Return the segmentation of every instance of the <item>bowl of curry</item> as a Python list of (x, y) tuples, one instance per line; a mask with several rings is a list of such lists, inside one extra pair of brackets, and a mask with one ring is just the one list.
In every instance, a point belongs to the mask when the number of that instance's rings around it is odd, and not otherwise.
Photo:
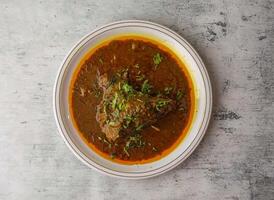
[(151, 22), (134, 20), (111, 23), (96, 30), (82, 38), (72, 49), (66, 57), (61, 66), (55, 83), (53, 99), (55, 117), (59, 131), (67, 145), (78, 158), (90, 167), (106, 174), (117, 177), (133, 179), (149, 178), (163, 173), (175, 167), (186, 159), (196, 148), (205, 133), (210, 118), (212, 106), (212, 92), (209, 77), (203, 62), (191, 45), (175, 32), (163, 26)]

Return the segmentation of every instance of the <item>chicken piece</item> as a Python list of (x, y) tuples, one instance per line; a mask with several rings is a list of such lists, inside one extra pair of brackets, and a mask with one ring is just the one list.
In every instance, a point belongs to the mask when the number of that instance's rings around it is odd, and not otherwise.
[(114, 141), (122, 134), (129, 134), (141, 131), (142, 129), (151, 125), (155, 123), (159, 119), (163, 117), (170, 112), (176, 108), (176, 101), (171, 99), (154, 96), (152, 96), (143, 92), (135, 90), (128, 82), (127, 72), (118, 73), (118, 74), (110, 79), (108, 78), (107, 74), (99, 75), (98, 78), (98, 83), (99, 87), (103, 90), (103, 96), (101, 101), (97, 108), (96, 120), (97, 120), (102, 130), (105, 134), (107, 139), (110, 141)]

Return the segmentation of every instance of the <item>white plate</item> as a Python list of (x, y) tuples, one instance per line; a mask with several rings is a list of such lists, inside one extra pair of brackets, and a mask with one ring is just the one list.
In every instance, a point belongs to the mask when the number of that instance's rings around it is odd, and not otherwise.
[[(58, 73), (54, 88), (53, 101), (55, 118), (61, 135), (72, 152), (82, 161), (88, 166), (99, 171), (112, 176), (131, 179), (139, 179), (152, 177), (168, 171), (172, 169), (181, 163), (192, 153), (199, 143), (204, 135), (210, 119), (212, 107), (212, 92), (209, 78), (203, 62), (197, 53), (191, 45), (175, 32), (163, 26), (151, 22), (134, 20), (129, 20), (112, 23), (104, 26), (83, 37), (72, 49), (66, 57), (63, 62)], [(172, 48), (176, 53), (178, 57), (186, 62), (187, 69), (191, 75), (195, 86), (195, 92), (196, 106), (195, 110), (196, 114), (188, 133), (181, 143), (169, 154), (165, 157), (157, 161), (151, 163), (135, 165), (125, 165), (112, 162), (100, 156), (90, 149), (81, 139), (72, 123), (69, 111), (69, 104), (68, 99), (70, 82), (74, 71), (81, 58), (93, 47), (107, 38), (117, 35), (123, 35), (126, 34), (135, 34), (149, 36), (159, 39), (165, 45)]]

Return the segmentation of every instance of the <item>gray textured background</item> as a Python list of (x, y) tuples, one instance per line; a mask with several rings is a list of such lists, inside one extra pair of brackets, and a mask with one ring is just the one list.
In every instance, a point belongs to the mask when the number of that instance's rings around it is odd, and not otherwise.
[[(0, 0), (0, 200), (31, 199), (155, 199), (208, 199), (212, 200), (227, 199), (274, 199), (274, 65), (274, 1), (268, 0), (229, 0), (147, 1), (143, 0), (135, 1), (72, 1), (64, 0), (32, 1), (28, 0), (20, 1)], [(52, 89), (57, 70), (66, 53), (81, 37), (97, 27), (121, 19), (137, 19), (148, 20), (168, 26), (182, 35), (196, 48), (204, 60), (211, 77), (214, 91), (214, 100), (213, 117), (206, 135), (199, 147), (189, 159), (171, 172), (149, 180), (131, 181), (111, 178), (100, 174), (88, 168), (75, 158), (58, 135), (52, 112)]]

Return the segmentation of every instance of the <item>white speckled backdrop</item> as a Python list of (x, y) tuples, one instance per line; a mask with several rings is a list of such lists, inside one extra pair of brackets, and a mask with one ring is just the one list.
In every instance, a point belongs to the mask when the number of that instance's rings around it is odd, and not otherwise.
[[(26, 0), (22, 1), (0, 0), (0, 196), (0, 200), (35, 199), (120, 199), (204, 199), (216, 200), (223, 199), (234, 200), (241, 199), (274, 199), (274, 0), (214, 0), (156, 1), (150, 0), (128, 1), (72, 1), (68, 0), (58, 1), (54, 0), (42, 1)], [(123, 19), (137, 19), (148, 20), (165, 25), (176, 31), (188, 40), (198, 51), (204, 60), (211, 77), (214, 91), (214, 102), (213, 117), (206, 135), (199, 147), (188, 160), (167, 174), (148, 180), (134, 181), (115, 179), (100, 174), (88, 168), (75, 158), (58, 135), (52, 112), (52, 90), (57, 70), (64, 56), (78, 39), (95, 28), (110, 22)]]

